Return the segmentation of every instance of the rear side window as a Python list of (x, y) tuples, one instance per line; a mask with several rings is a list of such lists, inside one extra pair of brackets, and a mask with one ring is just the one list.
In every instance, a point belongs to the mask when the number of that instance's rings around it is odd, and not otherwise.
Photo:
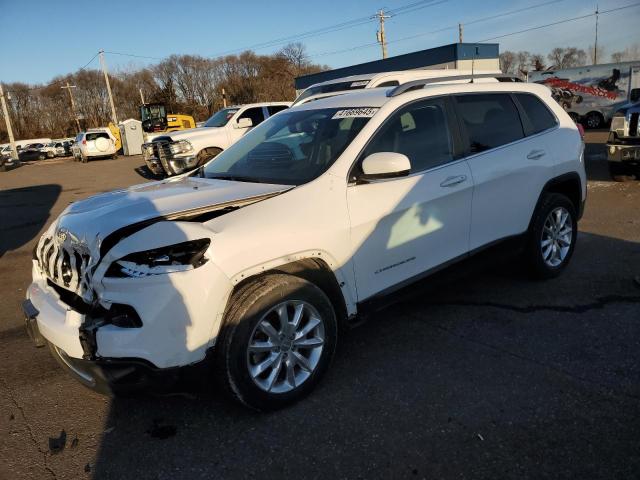
[(409, 158), (411, 165), (411, 173), (422, 171), (449, 162), (453, 159), (453, 147), (448, 125), (445, 104), (441, 98), (427, 101), (415, 103), (403, 108), (392, 116), (366, 149), (363, 158), (371, 154), (381, 152), (394, 152), (404, 154)]
[(395, 80), (393, 80), (389, 81), (383, 82), (376, 86), (379, 88), (384, 87), (392, 87), (399, 86), (399, 81)]
[(255, 108), (250, 108), (246, 110), (239, 116), (238, 120), (244, 118), (250, 118), (252, 121), (252, 126), (254, 127), (261, 123), (265, 119), (262, 107), (253, 107)]
[(531, 134), (535, 134), (554, 127), (557, 123), (555, 118), (543, 102), (535, 96), (530, 94), (519, 93), (515, 95), (518, 101), (524, 110), (531, 124), (532, 130)]
[(456, 96), (456, 102), (469, 139), (471, 153), (477, 153), (516, 141), (524, 137), (523, 127), (516, 107), (509, 94), (475, 94)]
[(284, 105), (274, 105), (266, 107), (268, 108), (269, 115), (271, 116), (279, 112), (288, 108), (288, 106)]
[(98, 138), (103, 138), (110, 139), (109, 135), (105, 132), (92, 132), (86, 134), (86, 140), (89, 141), (95, 140)]

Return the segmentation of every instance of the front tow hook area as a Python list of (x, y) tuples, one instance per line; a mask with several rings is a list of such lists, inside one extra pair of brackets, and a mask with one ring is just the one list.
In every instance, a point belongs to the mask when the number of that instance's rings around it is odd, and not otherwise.
[(39, 312), (28, 298), (27, 299), (22, 302), (22, 307), (25, 319), (25, 324), (28, 335), (38, 348), (46, 346), (46, 341), (40, 332), (37, 323), (37, 317)]
[(108, 322), (102, 317), (92, 317), (86, 316), (84, 321), (79, 328), (79, 338), (81, 346), (83, 350), (83, 360), (96, 360), (97, 348), (96, 331)]

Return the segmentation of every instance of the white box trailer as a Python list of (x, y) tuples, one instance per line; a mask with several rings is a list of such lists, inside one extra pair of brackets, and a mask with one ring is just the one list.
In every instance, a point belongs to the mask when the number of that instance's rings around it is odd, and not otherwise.
[(543, 84), (551, 88), (554, 97), (572, 117), (576, 122), (580, 122), (591, 128), (599, 128), (610, 122), (612, 115), (619, 109), (638, 98), (640, 86), (640, 61), (603, 64), (556, 70), (535, 71), (529, 73), (528, 81)]

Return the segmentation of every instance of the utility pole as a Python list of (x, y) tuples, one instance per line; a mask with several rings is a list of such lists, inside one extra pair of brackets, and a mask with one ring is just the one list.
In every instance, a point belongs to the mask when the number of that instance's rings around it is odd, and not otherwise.
[(227, 100), (225, 88), (223, 86), (222, 90), (223, 106), (225, 109), (227, 106)]
[(145, 100), (143, 94), (142, 88), (139, 88), (139, 90), (141, 101), (141, 105), (145, 105)]
[(459, 34), (459, 43), (463, 43), (463, 24), (461, 23), (460, 22), (458, 26)]
[(67, 80), (66, 85), (67, 86), (62, 86), (61, 89), (67, 89), (69, 95), (71, 106), (72, 113), (76, 124), (77, 130), (76, 134), (77, 132), (78, 134), (81, 130), (79, 120), (76, 112), (74, 98), (72, 94), (72, 88), (76, 88), (76, 86), (71, 86)]
[(597, 64), (597, 50), (598, 34), (598, 30), (599, 10), (598, 6), (597, 4), (595, 13), (596, 19), (595, 28), (595, 32), (594, 53), (594, 64)]
[(107, 67), (104, 58), (104, 49), (99, 51), (100, 60), (105, 80), (109, 98), (112, 114), (112, 121), (116, 126), (118, 122), (114, 103), (108, 75)]
[(380, 43), (382, 50), (382, 58), (385, 59), (387, 58), (387, 44), (384, 23), (385, 19), (391, 18), (391, 15), (385, 15), (383, 9), (382, 9), (371, 18), (377, 18), (379, 21), (380, 27), (376, 34), (377, 42)]
[(0, 81), (0, 100), (2, 104), (3, 113), (5, 120), (8, 134), (12, 152), (12, 158), (17, 161), (18, 159), (17, 151), (14, 138), (11, 124), (7, 107), (4, 93), (2, 84)]

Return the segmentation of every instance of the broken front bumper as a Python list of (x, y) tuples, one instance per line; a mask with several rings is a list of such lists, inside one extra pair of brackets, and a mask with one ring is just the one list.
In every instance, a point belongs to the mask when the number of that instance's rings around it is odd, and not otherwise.
[(42, 275), (34, 262), (33, 281), (27, 291), (27, 300), (23, 306), (30, 335), (41, 345), (48, 343), (56, 359), (83, 384), (97, 391), (124, 391), (153, 385), (156, 378), (166, 378), (173, 370), (198, 363), (205, 359), (207, 351), (213, 346), (231, 287), (229, 280), (211, 261), (200, 268), (186, 272), (137, 278), (103, 278), (102, 300), (112, 308), (83, 304), (77, 295), (53, 286)]

